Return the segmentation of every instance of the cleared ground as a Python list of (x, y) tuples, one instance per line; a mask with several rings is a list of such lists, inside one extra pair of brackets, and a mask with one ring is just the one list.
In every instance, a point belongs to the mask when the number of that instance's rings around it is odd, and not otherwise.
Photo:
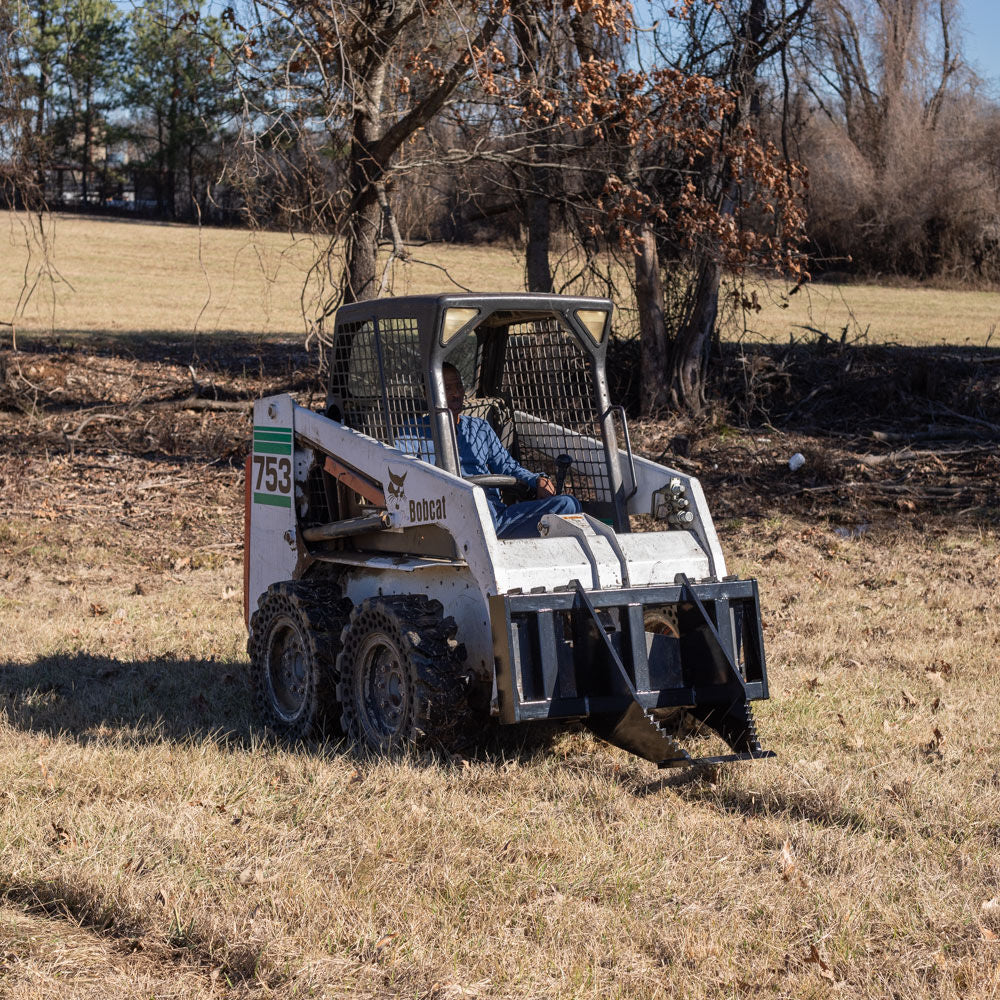
[[(891, 383), (893, 405), (872, 417), (880, 358), (858, 348), (816, 354), (827, 398), (803, 380), (805, 359), (768, 356), (753, 376), (792, 417), (808, 411), (816, 428), (640, 425), (635, 441), (654, 457), (682, 430), (691, 438), (687, 464), (707, 485), (732, 571), (760, 579), (773, 699), (757, 710), (760, 733), (780, 759), (678, 781), (573, 729), (490, 730), (459, 755), (392, 762), (357, 760), (334, 746), (287, 748), (267, 743), (249, 713), (241, 601), (243, 413), (185, 408), (187, 395), (229, 401), (291, 385), (305, 402), (317, 391), (305, 353), (240, 312), (218, 322), (247, 336), (214, 338), (199, 359), (171, 322), (156, 299), (133, 295), (130, 322), (95, 351), (65, 348), (65, 336), (28, 335), (22, 352), (0, 351), (0, 992), (2, 997), (593, 997), (986, 998), (1000, 996), (1000, 598), (994, 355), (948, 349), (965, 388), (947, 397), (926, 371)], [(950, 427), (930, 431), (916, 417), (948, 404)], [(858, 426), (826, 433), (848, 397)], [(69, 313), (69, 332), (112, 330)], [(808, 462), (795, 478), (786, 456), (801, 449)], [(154, 232), (191, 232), (143, 225), (134, 255)], [(901, 441), (872, 438), (870, 427), (904, 435)]]

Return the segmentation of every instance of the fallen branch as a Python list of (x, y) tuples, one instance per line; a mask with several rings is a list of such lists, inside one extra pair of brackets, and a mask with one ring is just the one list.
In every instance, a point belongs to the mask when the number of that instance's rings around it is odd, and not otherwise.
[(925, 431), (899, 432), (871, 431), (871, 435), (875, 440), (887, 443), (926, 441), (938, 441), (967, 440), (971, 437), (982, 440), (992, 440), (994, 436), (985, 433), (955, 428), (945, 428), (932, 425)]
[(127, 415), (105, 414), (100, 413), (89, 415), (80, 423), (72, 434), (64, 434), (67, 441), (80, 441), (79, 436), (83, 429), (95, 420), (116, 421), (122, 421), (130, 419)]
[(210, 399), (203, 399), (192, 396), (180, 401), (164, 401), (154, 404), (159, 407), (165, 407), (177, 409), (219, 411), (237, 411), (244, 412), (250, 410), (254, 404), (254, 400), (244, 400), (230, 401)]
[[(835, 492), (839, 490), (859, 490), (896, 495), (903, 495), (915, 499), (931, 500), (936, 499), (953, 499), (975, 491), (979, 486), (940, 487), (930, 486), (920, 488), (912, 486), (887, 483), (867, 483), (850, 481), (836, 484), (814, 487), (803, 487), (790, 494), (796, 496), (807, 494), (811, 495)], [(985, 488), (985, 483), (981, 488)]]
[(969, 415), (963, 414), (948, 407), (938, 404), (938, 408), (946, 414), (963, 422), (972, 424), (983, 427), (996, 434), (1000, 434), (1000, 425), (995, 424)]
[(903, 461), (928, 459), (933, 460), (939, 460), (978, 454), (990, 454), (996, 450), (996, 446), (988, 445), (980, 445), (964, 448), (942, 449), (943, 450), (927, 449), (916, 451), (905, 448), (882, 455), (866, 454), (857, 456), (857, 461), (869, 467), (875, 467), (888, 463)]
[(155, 481), (151, 480), (147, 480), (132, 488), (136, 491), (142, 491), (156, 489), (175, 487), (183, 485), (189, 485), (197, 481), (190, 478), (173, 479), (168, 477), (164, 479)]

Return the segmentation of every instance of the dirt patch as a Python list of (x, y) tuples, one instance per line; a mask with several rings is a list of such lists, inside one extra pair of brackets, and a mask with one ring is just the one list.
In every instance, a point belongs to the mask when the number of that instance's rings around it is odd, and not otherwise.
[[(894, 517), (958, 516), (976, 521), (995, 517), (1000, 501), (1000, 362), (997, 351), (877, 347), (820, 342), (814, 345), (726, 347), (712, 415), (702, 420), (633, 420), (633, 440), (640, 452), (700, 477), (716, 518), (757, 517), (796, 511), (854, 526)], [(17, 352), (0, 352), (0, 497), (3, 514), (53, 519), (70, 513), (93, 522), (161, 528), (181, 526), (179, 544), (212, 544), (197, 528), (213, 504), (231, 511), (221, 545), (235, 542), (238, 474), (249, 448), (249, 402), (262, 395), (289, 390), (306, 406), (317, 406), (324, 396), (315, 359), (296, 342), (264, 344), (241, 338), (218, 338), (195, 354), (187, 342), (153, 338), (123, 344), (111, 340), (86, 351), (41, 340)], [(611, 371), (626, 371), (635, 347), (617, 345)], [(635, 407), (634, 386), (618, 377), (615, 390)]]
[[(954, 515), (989, 520), (996, 515), (1000, 466), (1000, 352), (982, 349), (924, 348), (836, 343), (828, 339), (809, 344), (773, 345), (722, 345), (711, 383), (713, 406), (704, 418), (635, 421), (632, 439), (644, 453), (700, 477), (715, 516), (766, 516), (774, 512), (803, 512), (839, 523), (865, 523), (885, 517)], [(616, 344), (609, 367), (616, 394), (637, 411), (636, 380), (620, 373), (638, 371), (637, 344)]]

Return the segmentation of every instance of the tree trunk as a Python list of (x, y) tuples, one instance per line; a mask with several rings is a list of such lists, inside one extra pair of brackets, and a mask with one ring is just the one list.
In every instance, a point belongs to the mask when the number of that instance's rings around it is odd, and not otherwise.
[(378, 131), (386, 70), (383, 62), (373, 69), (363, 90), (354, 116), (348, 192), (357, 205), (350, 219), (347, 231), (347, 264), (342, 291), (342, 302), (348, 303), (377, 297), (378, 287), (376, 272), (378, 241), (382, 213), (376, 185), (382, 180), (385, 165), (378, 162), (372, 154), (380, 135)]
[[(705, 381), (709, 349), (718, 313), (718, 300), (722, 269), (710, 248), (702, 252), (698, 265), (698, 275), (691, 303), (673, 346), (670, 373), (670, 397), (673, 406), (698, 414), (706, 404)], [(735, 132), (747, 118), (759, 115), (760, 97), (756, 82), (761, 43), (766, 31), (766, 0), (752, 0), (734, 43), (734, 50), (730, 63), (730, 89), (737, 95), (735, 105), (725, 124), (729, 133)], [(723, 157), (717, 174), (722, 192), (721, 216), (732, 215), (735, 211), (739, 195), (737, 180), (732, 175), (732, 164), (728, 157)]]
[(157, 156), (156, 187), (157, 217), (163, 218), (165, 211), (164, 181), (166, 170), (166, 141), (164, 137), (164, 119), (162, 111), (158, 108), (156, 113), (157, 135)]
[(40, 49), (44, 54), (40, 55), (39, 60), (35, 138), (35, 151), (37, 166), (37, 182), (41, 203), (45, 202), (46, 180), (46, 152), (45, 146), (47, 98), (51, 83), (51, 60), (46, 50), (46, 32), (48, 24), (48, 7), (42, 3), (39, 10), (38, 21), (38, 30)]
[[(177, 97), (171, 97), (168, 107), (166, 144), (167, 148), (166, 163), (166, 183), (167, 217), (172, 220), (177, 217), (176, 206), (179, 144), (178, 125), (179, 110)], [(175, 61), (171, 68), (174, 82), (175, 92), (179, 90), (180, 80)]]
[(547, 193), (550, 180), (548, 169), (539, 167), (531, 167), (529, 173), (531, 189), (527, 196), (527, 214), (528, 234), (526, 250), (526, 268), (529, 292), (551, 293), (554, 289), (549, 263), (550, 233), (550, 199)]
[(668, 337), (665, 323), (663, 293), (658, 252), (652, 225), (646, 221), (640, 230), (640, 243), (634, 258), (636, 298), (639, 315), (641, 364), (641, 411), (643, 416), (656, 417), (666, 409), (670, 402), (666, 380)]
[[(550, 210), (552, 176), (550, 170), (538, 164), (539, 147), (533, 145), (529, 151), (530, 164), (527, 169), (527, 191), (525, 201), (527, 232), (526, 257), (526, 275), (529, 292), (552, 293), (553, 284), (549, 261), (551, 227)], [(514, 25), (519, 51), (519, 80), (525, 96), (540, 88), (542, 32), (539, 14), (534, 2), (522, 0), (514, 9)], [(547, 124), (543, 114), (532, 107), (532, 101), (527, 99), (522, 124), (527, 134), (536, 133), (541, 137), (541, 147), (547, 154), (549, 143)]]
[(88, 84), (85, 94), (85, 109), (83, 123), (83, 142), (81, 163), (82, 173), (82, 196), (84, 211), (86, 211), (89, 201), (88, 177), (90, 172), (92, 136), (92, 105), (91, 90)]
[(698, 414), (706, 405), (705, 381), (708, 353), (717, 316), (721, 269), (719, 263), (709, 255), (705, 255), (700, 264), (692, 302), (685, 321), (678, 333), (672, 353), (670, 379), (670, 403), (675, 408)]

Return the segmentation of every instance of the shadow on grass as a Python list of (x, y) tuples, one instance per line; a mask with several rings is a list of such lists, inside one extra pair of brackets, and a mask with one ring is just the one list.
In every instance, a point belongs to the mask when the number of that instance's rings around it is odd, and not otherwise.
[(128, 661), (84, 653), (45, 656), (31, 663), (0, 663), (0, 708), (10, 725), (32, 732), (69, 735), (82, 742), (119, 736), (140, 742), (223, 740), (231, 746), (248, 749), (263, 742), (253, 721), (244, 665), (215, 660), (162, 658)]
[[(863, 812), (842, 801), (836, 792), (820, 793), (807, 790), (791, 792), (772, 786), (750, 790), (728, 782), (716, 782), (710, 771), (686, 783), (678, 783), (675, 788), (679, 797), (692, 805), (697, 804), (720, 812), (743, 817), (749, 820), (778, 818), (794, 821), (804, 821), (817, 827), (841, 829), (851, 833), (873, 832), (888, 838), (905, 837), (906, 831), (883, 811)], [(652, 782), (648, 788), (637, 790), (639, 794), (651, 794), (670, 782)]]
[(72, 328), (53, 328), (43, 332), (29, 331), (18, 334), (18, 358), (27, 363), (35, 356), (52, 360), (77, 356), (127, 359), (178, 366), (183, 370), (194, 360), (205, 366), (208, 371), (223, 372), (233, 376), (285, 375), (313, 369), (317, 359), (304, 348), (304, 335), (298, 330), (260, 334), (234, 329), (203, 330), (197, 332), (160, 329), (99, 329), (82, 331)]
[[(279, 742), (265, 732), (254, 713), (245, 664), (218, 660), (165, 658), (126, 660), (86, 653), (44, 656), (31, 663), (0, 662), (0, 712), (11, 726), (30, 732), (69, 736), (82, 743), (119, 738), (138, 743), (220, 741), (235, 749), (250, 750)], [(452, 760), (466, 754), (479, 759), (527, 763), (548, 752), (562, 728), (551, 724), (504, 728), (487, 719), (476, 739), (456, 754), (433, 752), (411, 756), (411, 761), (427, 764)], [(303, 753), (353, 753), (343, 745), (341, 733), (332, 732), (323, 740), (297, 746)], [(360, 764), (375, 759), (366, 754), (354, 754)]]
[[(362, 769), (378, 763), (379, 757), (353, 751), (342, 742), (341, 733), (327, 733), (327, 740), (295, 745), (282, 744), (264, 731), (255, 715), (244, 663), (205, 659), (164, 658), (127, 660), (85, 653), (44, 656), (31, 663), (0, 663), (0, 714), (10, 725), (28, 732), (67, 736), (83, 744), (95, 741), (122, 740), (135, 744), (214, 742), (246, 753), (271, 744), (309, 755), (350, 755)], [(613, 770), (617, 780), (638, 799), (670, 791), (691, 804), (754, 818), (778, 816), (858, 831), (871, 828), (874, 820), (828, 796), (785, 793), (781, 790), (751, 791), (718, 779), (718, 768), (694, 768), (639, 783), (624, 770), (619, 776), (615, 757), (605, 757), (593, 743), (593, 737), (579, 726), (548, 722), (502, 727), (495, 720), (484, 718), (474, 737), (453, 754), (438, 749), (407, 755), (410, 763), (430, 768), (460, 766), (464, 757), (499, 767), (511, 763), (529, 768), (548, 758), (554, 767)], [(877, 825), (890, 836), (883, 816)]]

